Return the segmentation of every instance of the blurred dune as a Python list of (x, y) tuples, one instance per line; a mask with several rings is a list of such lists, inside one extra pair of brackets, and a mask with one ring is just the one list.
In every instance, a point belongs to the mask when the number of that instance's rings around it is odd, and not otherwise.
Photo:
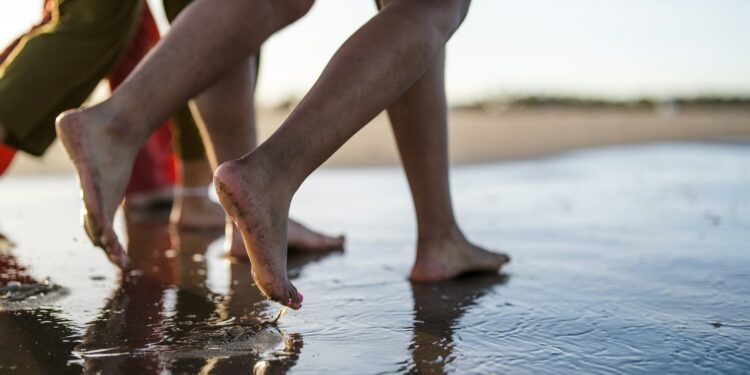
[[(476, 163), (515, 159), (540, 157), (569, 150), (610, 145), (730, 137), (750, 137), (750, 105), (696, 106), (682, 107), (674, 105), (638, 106), (633, 108), (600, 106), (592, 107), (568, 106), (509, 106), (498, 105), (455, 108), (450, 113), (450, 145), (451, 159), (454, 164)], [(327, 161), (326, 166), (390, 165), (398, 162), (398, 157), (385, 114), (381, 114)], [(58, 173), (72, 171), (71, 165), (57, 142), (41, 160), (22, 155), (16, 159), (9, 174)], [(281, 123), (289, 112), (282, 109), (261, 109), (258, 116), (260, 139), (266, 139)]]

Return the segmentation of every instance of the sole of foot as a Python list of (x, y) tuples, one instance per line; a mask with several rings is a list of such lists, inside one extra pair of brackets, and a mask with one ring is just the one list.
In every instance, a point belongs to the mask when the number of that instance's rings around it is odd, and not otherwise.
[(129, 260), (112, 226), (114, 214), (121, 200), (130, 172), (127, 154), (116, 151), (117, 147), (116, 143), (105, 136), (94, 126), (88, 126), (87, 116), (81, 110), (72, 110), (61, 114), (56, 121), (57, 134), (76, 169), (79, 179), (83, 203), (82, 216), (85, 230), (94, 245), (103, 248), (110, 261), (122, 269), (129, 268)]
[(302, 300), (301, 295), (289, 281), (287, 274), (287, 232), (289, 199), (275, 197), (272, 191), (268, 173), (261, 168), (251, 166), (251, 161), (228, 161), (217, 168), (214, 178), (216, 189), (220, 202), (240, 233), (252, 266), (252, 276), (259, 289), (266, 297), (293, 309), (300, 309)]

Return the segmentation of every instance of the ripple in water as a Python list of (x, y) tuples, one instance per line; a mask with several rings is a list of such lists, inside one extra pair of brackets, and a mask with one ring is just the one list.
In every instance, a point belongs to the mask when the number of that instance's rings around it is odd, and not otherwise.
[[(26, 285), (39, 284), (38, 268), (72, 291), (66, 297), (31, 308), (0, 312), (0, 372), (37, 373), (245, 373), (249, 372), (340, 373), (747, 373), (750, 369), (750, 298), (750, 255), (746, 250), (750, 225), (750, 148), (745, 146), (693, 144), (601, 150), (542, 160), (459, 168), (454, 172), (456, 203), (469, 236), (485, 246), (507, 250), (514, 260), (500, 275), (473, 275), (440, 284), (409, 283), (406, 278), (413, 256), (413, 218), (408, 205), (383, 204), (371, 196), (373, 187), (389, 187), (389, 199), (408, 202), (408, 190), (391, 188), (404, 183), (398, 169), (320, 171), (300, 191), (293, 210), (303, 221), (329, 223), (346, 232), (350, 241), (345, 253), (289, 255), (289, 268), (295, 284), (305, 295), (304, 307), (269, 325), (279, 306), (266, 301), (250, 283), (250, 265), (217, 257), (222, 247), (218, 235), (169, 231), (164, 221), (127, 222), (128, 250), (141, 273), (121, 279), (105, 273), (104, 262), (57, 268), (59, 245), (27, 228), (62, 226), (69, 232), (81, 229), (55, 216), (27, 219), (9, 213), (43, 209), (75, 190), (75, 181), (49, 180), (59, 193), (3, 208), (0, 218), (15, 242), (42, 253), (32, 259), (16, 248), (0, 252), (7, 289), (9, 280)], [(84, 299), (81, 295), (104, 289), (102, 300)], [(92, 251), (87, 244), (69, 243), (83, 253)], [(11, 180), (0, 189), (22, 189)], [(74, 308), (79, 301), (86, 302), (83, 314)], [(71, 287), (70, 280), (80, 280), (85, 287)], [(367, 212), (361, 221), (350, 215)]]

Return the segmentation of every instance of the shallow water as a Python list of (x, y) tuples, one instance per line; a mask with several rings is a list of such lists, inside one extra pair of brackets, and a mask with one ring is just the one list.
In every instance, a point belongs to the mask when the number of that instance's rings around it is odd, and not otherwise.
[(457, 168), (453, 173), (455, 204), (463, 228), (475, 242), (510, 252), (513, 262), (498, 275), (478, 275), (436, 285), (410, 284), (406, 278), (413, 257), (414, 225), (406, 182), (398, 168), (318, 171), (302, 188), (292, 206), (293, 215), (314, 227), (348, 234), (347, 251), (314, 257), (292, 254), (288, 261), (294, 284), (306, 295), (303, 309), (288, 312), (277, 325), (269, 323), (279, 306), (266, 302), (250, 284), (250, 267), (222, 258), (220, 233), (169, 233), (163, 219), (153, 218), (119, 225), (129, 238), (127, 247), (143, 272), (122, 278), (99, 251), (90, 246), (79, 225), (74, 176), (17, 177), (0, 181), (0, 229), (17, 247), (2, 252), (6, 286), (9, 279), (40, 282), (46, 279), (67, 289), (65, 296), (49, 293), (23, 306), (5, 304), (0, 314), (0, 373), (198, 373), (246, 373), (250, 372), (343, 373), (748, 373), (750, 367), (750, 143), (672, 144), (616, 148), (572, 153), (549, 159)]

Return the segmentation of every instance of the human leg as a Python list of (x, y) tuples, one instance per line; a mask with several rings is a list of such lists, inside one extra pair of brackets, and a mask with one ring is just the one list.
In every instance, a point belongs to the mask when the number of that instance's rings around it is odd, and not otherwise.
[(58, 118), (57, 131), (78, 171), (85, 206), (84, 225), (89, 236), (96, 245), (104, 248), (114, 262), (122, 267), (126, 267), (127, 259), (112, 225), (114, 214), (120, 201), (135, 153), (149, 135), (163, 120), (191, 98), (220, 78), (224, 72), (258, 50), (259, 46), (269, 35), (303, 15), (313, 3), (309, 0), (197, 0), (178, 18), (172, 30), (109, 99), (91, 108), (67, 112)]
[[(176, 156), (176, 164), (178, 172), (179, 185), (175, 190), (173, 207), (170, 220), (173, 225), (185, 230), (220, 229), (225, 225), (225, 214), (222, 208), (209, 199), (209, 189), (212, 189), (213, 175), (213, 168), (206, 152), (196, 120), (186, 102), (171, 118), (174, 138), (173, 146)], [(170, 23), (193, 1), (189, 0), (163, 0), (163, 5), (167, 18)]]
[(293, 308), (300, 308), (301, 298), (286, 276), (286, 224), (290, 202), (295, 191), (308, 175), (318, 167), (349, 138), (379, 112), (387, 107), (430, 69), (432, 62), (444, 47), (445, 43), (460, 24), (468, 9), (469, 1), (446, 1), (437, 3), (429, 1), (399, 0), (387, 6), (354, 34), (336, 53), (313, 87), (281, 127), (268, 140), (253, 152), (238, 160), (223, 164), (215, 173), (215, 181), (221, 202), (242, 233), (253, 267), (253, 276), (260, 289), (269, 297)]
[[(125, 191), (125, 199), (123, 207), (127, 212), (147, 212), (151, 210), (162, 210), (172, 206), (174, 191), (177, 182), (173, 151), (171, 146), (172, 130), (168, 123), (164, 122), (157, 131), (152, 134), (136, 156), (129, 183)], [(119, 86), (160, 39), (159, 31), (153, 16), (145, 0), (128, 0), (141, 2), (142, 6), (136, 21), (136, 29), (122, 55), (118, 59), (117, 63), (109, 72), (106, 77), (112, 93)], [(77, 17), (86, 17), (83, 13)], [(106, 18), (99, 21), (106, 23)]]
[(175, 188), (170, 222), (180, 228), (187, 230), (210, 230), (223, 228), (225, 221), (225, 213), (220, 206), (210, 199), (209, 190), (213, 188), (213, 168), (205, 151), (203, 143), (195, 121), (187, 105), (186, 105), (170, 118), (173, 125), (173, 147), (175, 151), (178, 180), (178, 184)]
[[(194, 108), (204, 123), (203, 128), (208, 141), (209, 154), (216, 165), (238, 158), (256, 147), (256, 124), (254, 100), (254, 86), (257, 60), (252, 57), (228, 71), (226, 75), (195, 98)], [(317, 233), (290, 219), (288, 225), (288, 247), (305, 251), (322, 251), (343, 247), (344, 237), (330, 237)], [(226, 230), (227, 248), (229, 255), (242, 259), (247, 259), (247, 254), (239, 232), (235, 230), (233, 223), (228, 220)]]
[[(240, 157), (255, 148), (257, 144), (254, 94), (259, 64), (259, 53), (239, 63), (194, 99), (192, 105), (195, 114), (194, 118), (198, 119), (203, 123), (200, 127), (206, 141), (207, 154), (215, 167), (224, 162)], [(289, 247), (305, 251), (322, 251), (343, 247), (343, 237), (332, 238), (315, 232), (293, 220), (289, 220)], [(195, 134), (196, 124), (188, 124), (188, 121), (180, 120), (177, 124), (177, 137), (181, 144), (179, 153), (183, 159), (198, 159), (192, 156), (199, 147), (202, 152), (203, 145)], [(226, 224), (227, 253), (236, 258), (246, 259), (247, 255), (241, 237), (228, 218)], [(164, 0), (163, 5), (168, 19), (171, 23), (192, 2), (188, 0)], [(183, 168), (191, 166), (183, 161)], [(188, 215), (179, 216), (187, 219)], [(213, 181), (211, 173), (209, 182)], [(177, 118), (189, 117), (182, 115)], [(179, 199), (176, 204), (180, 205)]]
[(412, 195), (418, 223), (417, 257), (409, 278), (415, 281), (441, 281), (470, 271), (496, 271), (509, 260), (506, 255), (490, 252), (472, 244), (468, 241), (458, 226), (453, 209), (449, 183), (448, 137), (447, 130), (447, 108), (444, 84), (445, 53), (444, 49), (435, 59), (430, 70), (392, 104), (388, 107), (388, 113)]
[[(409, 277), (414, 281), (439, 281), (472, 271), (495, 271), (510, 259), (506, 255), (490, 252), (470, 243), (459, 228), (454, 214), (449, 183), (448, 135), (447, 131), (448, 110), (445, 92), (445, 48), (434, 60), (429, 71), (415, 83), (388, 108), (388, 114), (411, 191), (416, 214), (418, 231), (416, 260)], [(381, 0), (384, 5), (391, 0)]]

